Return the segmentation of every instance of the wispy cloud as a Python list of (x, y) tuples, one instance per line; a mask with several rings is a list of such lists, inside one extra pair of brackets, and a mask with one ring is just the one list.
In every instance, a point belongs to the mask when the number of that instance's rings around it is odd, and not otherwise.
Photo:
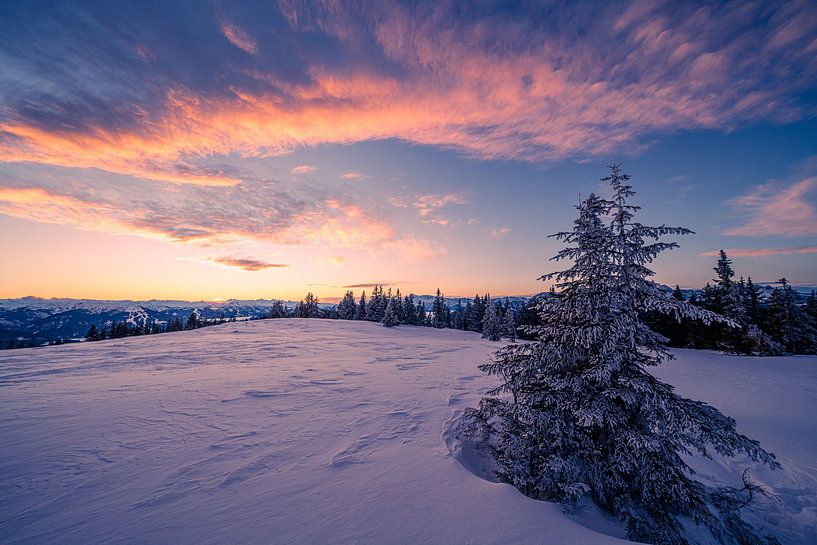
[(310, 165), (298, 165), (300, 166), (293, 167), (290, 171), (290, 173), (296, 175), (301, 174), (305, 174), (317, 171), (317, 167)]
[(352, 171), (343, 173), (340, 177), (344, 180), (359, 180), (369, 177), (365, 174), (360, 172)]
[(33, 174), (21, 166), (16, 175), (0, 180), (0, 214), (42, 222), (73, 225), (88, 230), (130, 234), (184, 243), (231, 248), (243, 242), (320, 247), (326, 252), (348, 249), (364, 250), (374, 254), (383, 253), (407, 262), (418, 262), (446, 251), (431, 242), (395, 230), (387, 220), (370, 211), (366, 212), (343, 196), (316, 193), (314, 188), (294, 188), (272, 181), (256, 180), (252, 183), (229, 187), (178, 186), (156, 181), (151, 191), (144, 191), (143, 182), (124, 177), (111, 177), (101, 173), (83, 172), (80, 177), (70, 169), (39, 167)]
[[(729, 248), (724, 251), (731, 257), (762, 257), (780, 255), (803, 254), (813, 254), (817, 253), (817, 246), (798, 246), (794, 247), (778, 247), (756, 248)], [(714, 250), (699, 254), (703, 256), (711, 256), (715, 257), (719, 255), (719, 250)]]
[(757, 186), (746, 194), (734, 200), (732, 204), (745, 219), (743, 224), (726, 230), (723, 234), (734, 236), (805, 236), (817, 234), (817, 177), (809, 177), (789, 185), (778, 183), (770, 183)]
[(393, 286), (397, 285), (410, 284), (414, 282), (408, 281), (392, 281), (387, 280), (381, 281), (366, 282), (341, 286), (346, 289), (363, 288), (373, 288), (377, 286)]
[(241, 49), (249, 54), (255, 54), (258, 49), (258, 45), (255, 40), (242, 30), (230, 22), (223, 21), (220, 28), (223, 34), (232, 45)]
[[(213, 14), (218, 31), (229, 41), (228, 51), (219, 49), (208, 25), (183, 20), (184, 12), (166, 14), (188, 24), (186, 47), (171, 48), (160, 34), (144, 47), (170, 57), (164, 62), (130, 64), (136, 46), (123, 38), (90, 40), (87, 19), (79, 10), (66, 9), (56, 38), (38, 31), (37, 20), (24, 19), (0, 45), (17, 64), (0, 82), (4, 90), (0, 128), (0, 159), (103, 170), (155, 180), (208, 185), (238, 183), (235, 175), (200, 170), (195, 161), (230, 154), (252, 157), (286, 154), (301, 147), (395, 138), (415, 143), (451, 148), (473, 157), (538, 161), (637, 149), (656, 133), (698, 128), (726, 130), (756, 119), (784, 121), (812, 115), (814, 106), (802, 101), (817, 80), (817, 5), (807, 2), (694, 4), (629, 2), (625, 9), (614, 3), (588, 18), (571, 5), (543, 12), (533, 3), (495, 13), (476, 4), (468, 15), (453, 2), (428, 3), (412, 8), (399, 4), (321, 4), (281, 1), (282, 19), (256, 21), (276, 47), (314, 35), (315, 41), (279, 59), (253, 55), (237, 61), (231, 47), (255, 54), (264, 45), (248, 31)], [(18, 43), (29, 43), (30, 55), (20, 54)], [(117, 19), (95, 29), (129, 24)], [(107, 62), (70, 57), (78, 52)], [(78, 84), (77, 65), (87, 71)]]
[(259, 271), (274, 268), (284, 268), (289, 266), (285, 264), (270, 263), (262, 260), (247, 258), (224, 257), (213, 257), (210, 261), (223, 265), (242, 269), (248, 271)]

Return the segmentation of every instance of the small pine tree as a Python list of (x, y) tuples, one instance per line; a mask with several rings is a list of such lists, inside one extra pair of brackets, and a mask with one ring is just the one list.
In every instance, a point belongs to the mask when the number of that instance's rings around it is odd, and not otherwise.
[(684, 301), (685, 297), (683, 292), (678, 284), (677, 283), (673, 292), (673, 298), (678, 301)]
[(338, 318), (346, 320), (354, 320), (357, 313), (357, 307), (354, 296), (352, 291), (347, 291), (342, 299), (339, 303), (337, 309)]
[(496, 305), (491, 301), (490, 296), (487, 301), (487, 309), (484, 316), (482, 330), (482, 337), (492, 341), (499, 341), (501, 338), (503, 328), (502, 323), (498, 314)]
[(96, 324), (91, 324), (91, 325), (86, 335), (87, 340), (92, 341), (96, 341), (98, 336), (98, 334)]
[(748, 498), (744, 490), (709, 487), (697, 480), (681, 455), (693, 452), (709, 457), (709, 446), (724, 457), (744, 454), (775, 469), (780, 464), (755, 441), (735, 432), (735, 422), (705, 403), (684, 398), (646, 371), (672, 357), (661, 337), (640, 320), (640, 313), (651, 311), (708, 322), (723, 319), (713, 313), (674, 299), (653, 282), (648, 264), (662, 252), (678, 245), (659, 241), (662, 236), (690, 233), (686, 228), (648, 227), (633, 220), (637, 208), (627, 202), (634, 193), (615, 163), (607, 180), (614, 191), (611, 201), (591, 195), (578, 206), (579, 214), (572, 231), (554, 235), (569, 245), (553, 258), (574, 263), (566, 270), (542, 276), (543, 280), (556, 279), (559, 295), (540, 300), (541, 325), (530, 328), (537, 342), (505, 346), (481, 370), (499, 378), (502, 384), (467, 414), (476, 431), (480, 431), (494, 454), (499, 476), (531, 496), (568, 503), (588, 495), (596, 504), (626, 522), (628, 539), (662, 545), (689, 544), (681, 518), (705, 525), (720, 543), (733, 541), (746, 545), (774, 543), (774, 538), (759, 536), (739, 515)]
[(357, 306), (355, 316), (355, 320), (364, 320), (366, 312), (367, 305), (366, 294), (365, 289), (361, 295), (359, 302)]
[(768, 331), (774, 339), (782, 345), (785, 351), (797, 354), (807, 354), (817, 352), (817, 331), (810, 315), (800, 305), (799, 296), (789, 284), (785, 278), (781, 278), (769, 297), (766, 326)]
[(426, 312), (425, 305), (423, 301), (418, 301), (416, 314), (417, 318), (417, 325), (424, 326), (428, 325), (427, 322), (427, 317)]
[(516, 331), (515, 314), (513, 310), (509, 308), (506, 313), (505, 331), (504, 332), (510, 342), (515, 343), (516, 341)]
[(395, 309), (394, 298), (388, 300), (383, 319), (381, 323), (385, 327), (392, 327), (400, 324), (396, 314)]
[(448, 327), (448, 323), (447, 319), (448, 311), (447, 307), (445, 303), (445, 299), (438, 287), (436, 293), (432, 306), (432, 326), (436, 328), (444, 328)]

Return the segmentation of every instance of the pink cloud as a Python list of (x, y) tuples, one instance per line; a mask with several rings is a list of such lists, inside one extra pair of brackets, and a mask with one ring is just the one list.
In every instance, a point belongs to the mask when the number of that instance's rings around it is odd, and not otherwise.
[(817, 177), (810, 177), (787, 186), (777, 183), (770, 183), (757, 186), (748, 193), (732, 201), (733, 206), (747, 219), (743, 224), (726, 230), (723, 234), (734, 236), (805, 236), (817, 234), (817, 206), (813, 203), (814, 194), (817, 189)]
[(284, 268), (289, 266), (285, 264), (270, 263), (262, 260), (248, 258), (223, 257), (213, 257), (210, 261), (229, 267), (239, 268), (248, 271), (259, 271), (274, 268)]
[(345, 180), (359, 180), (368, 177), (366, 174), (354, 171), (350, 171), (342, 174), (340, 177)]
[(257, 43), (249, 35), (239, 28), (231, 23), (224, 21), (221, 25), (221, 30), (223, 34), (232, 45), (241, 49), (249, 54), (255, 54), (258, 49)]
[(443, 207), (451, 204), (462, 205), (468, 202), (465, 196), (459, 193), (451, 193), (447, 194), (436, 194), (422, 195), (416, 198), (413, 205), (417, 209), (420, 216), (424, 217), (437, 210)]
[[(231, 175), (191, 171), (187, 159), (229, 154), (250, 157), (286, 154), (300, 147), (396, 138), (410, 142), (452, 148), (472, 157), (538, 161), (638, 149), (649, 134), (695, 128), (726, 129), (753, 119), (788, 120), (806, 115), (790, 95), (811, 85), (817, 72), (817, 58), (806, 50), (813, 46), (817, 6), (805, 1), (767, 12), (761, 4), (728, 3), (688, 7), (639, 1), (634, 2), (609, 25), (602, 23), (578, 41), (567, 17), (564, 34), (530, 30), (528, 21), (469, 20), (450, 27), (453, 4), (433, 3), (414, 9), (391, 3), (373, 4), (363, 11), (340, 3), (313, 9), (285, 2), (281, 10), (295, 29), (329, 33), (352, 51), (361, 43), (370, 43), (396, 67), (386, 72), (364, 62), (342, 68), (317, 60), (305, 67), (306, 78), (288, 81), (254, 66), (245, 72), (258, 83), (244, 88), (235, 83), (217, 93), (198, 92), (179, 85), (166, 89), (164, 100), (124, 131), (98, 125), (72, 133), (51, 132), (11, 116), (0, 122), (0, 161), (25, 161), (81, 168), (95, 168), (150, 179), (205, 185), (238, 183)], [(232, 45), (256, 54), (259, 45), (238, 27), (224, 20), (220, 28)], [(765, 22), (724, 40), (724, 29), (759, 21)]]
[(501, 227), (497, 228), (490, 229), (491, 236), (495, 238), (503, 238), (508, 235), (511, 231), (511, 229), (507, 227)]
[(310, 165), (302, 165), (292, 168), (290, 171), (291, 174), (305, 174), (313, 172), (319, 170), (315, 167)]
[[(802, 254), (812, 254), (817, 253), (817, 246), (799, 246), (801, 247), (759, 248), (731, 248), (724, 250), (730, 257), (761, 257), (779, 255)], [(719, 251), (710, 251), (699, 254), (703, 256), (711, 256), (715, 257), (719, 255)]]

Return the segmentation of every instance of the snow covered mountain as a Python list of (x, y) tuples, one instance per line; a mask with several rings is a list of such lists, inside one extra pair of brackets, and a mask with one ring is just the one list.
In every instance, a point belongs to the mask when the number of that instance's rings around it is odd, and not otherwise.
[[(580, 545), (625, 543), (620, 525), (584, 503), (567, 515), (560, 505), (529, 499), (511, 486), (486, 479), (486, 459), (470, 445), (457, 440), (456, 425), (463, 408), (473, 406), (494, 381), (476, 369), (499, 345), (482, 339), (476, 333), (407, 326), (388, 328), (369, 322), (289, 319), (237, 322), (187, 332), (0, 352), (0, 544), (93, 545), (107, 543), (241, 544), (478, 545)], [(738, 430), (760, 440), (765, 448), (775, 452), (784, 470), (761, 470), (741, 459), (691, 460), (700, 478), (739, 483), (743, 467), (751, 467), (753, 478), (779, 496), (779, 501), (758, 505), (751, 513), (753, 521), (788, 545), (817, 544), (817, 429), (812, 418), (817, 391), (817, 357), (735, 357), (702, 351), (677, 350), (677, 360), (653, 371), (685, 396), (707, 401), (736, 419)]]
[[(261, 317), (267, 314), (274, 301), (270, 300), (229, 300), (221, 302), (195, 302), (162, 300), (136, 301), (123, 300), (119, 301), (68, 299), (44, 299), (33, 297), (26, 297), (17, 299), (0, 299), (0, 346), (5, 346), (9, 341), (21, 339), (39, 346), (58, 339), (78, 339), (84, 337), (92, 323), (99, 328), (115, 322), (125, 321), (140, 328), (147, 321), (154, 321), (164, 325), (175, 317), (187, 318), (195, 309), (201, 318), (207, 319), (230, 318), (244, 319)], [(289, 303), (291, 308), (295, 303)]]

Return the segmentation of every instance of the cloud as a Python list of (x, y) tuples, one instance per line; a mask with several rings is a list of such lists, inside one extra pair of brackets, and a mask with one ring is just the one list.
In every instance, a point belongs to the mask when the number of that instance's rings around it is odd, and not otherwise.
[(155, 182), (150, 191), (145, 191), (144, 182), (126, 177), (113, 177), (104, 173), (47, 167), (18, 166), (0, 181), (0, 214), (41, 222), (72, 225), (88, 230), (136, 235), (167, 240), (173, 242), (232, 248), (248, 243), (312, 246), (328, 251), (350, 249), (387, 254), (407, 262), (414, 262), (440, 255), (444, 250), (427, 241), (397, 231), (384, 219), (349, 202), (347, 198), (310, 188), (295, 188), (269, 180), (255, 180), (251, 183), (227, 187), (184, 185)]
[(274, 268), (284, 268), (289, 266), (285, 264), (270, 263), (261, 260), (246, 258), (224, 257), (215, 257), (210, 260), (216, 263), (230, 267), (240, 268), (247, 271), (259, 271)]
[[(395, 138), (414, 143), (450, 148), (473, 158), (539, 161), (638, 150), (657, 133), (691, 129), (731, 129), (755, 120), (788, 121), (813, 115), (814, 107), (807, 99), (817, 80), (817, 57), (813, 53), (817, 29), (817, 6), (812, 3), (627, 3), (626, 10), (614, 3), (590, 15), (580, 6), (540, 7), (535, 3), (495, 11), (475, 3), (466, 11), (453, 1), (410, 6), (388, 2), (369, 4), (280, 2), (280, 14), (246, 13), (241, 19), (253, 25), (244, 30), (204, 10), (195, 20), (184, 9), (171, 7), (163, 11), (87, 13), (77, 6), (54, 14), (18, 13), (18, 25), (0, 39), (0, 57), (14, 66), (0, 80), (4, 92), (0, 109), (0, 161), (31, 162), (103, 170), (155, 180), (206, 185), (231, 185), (239, 181), (232, 173), (203, 170), (200, 164), (219, 156), (261, 157), (285, 154), (304, 147)], [(157, 61), (144, 62), (130, 37), (139, 28), (148, 28), (138, 44), (156, 53)], [(266, 41), (289, 54), (277, 56), (235, 55), (234, 46), (255, 54)], [(55, 33), (42, 33), (41, 17), (55, 17)], [(103, 29), (122, 27), (133, 32), (106, 33)], [(231, 45), (219, 48), (221, 33)]]
[(249, 54), (255, 54), (258, 49), (258, 45), (248, 34), (229, 22), (224, 21), (221, 25), (221, 30), (223, 34), (231, 44), (241, 49)]
[(363, 179), (368, 177), (367, 175), (359, 172), (353, 171), (343, 173), (340, 177), (344, 180), (358, 180)]
[(300, 174), (307, 174), (319, 170), (315, 167), (310, 165), (301, 165), (295, 167), (290, 170), (290, 173), (295, 175)]
[[(817, 246), (800, 246), (796, 247), (780, 247), (758, 248), (731, 248), (724, 250), (730, 257), (761, 257), (779, 255), (802, 254), (812, 254), (817, 253)], [(719, 255), (719, 251), (712, 250), (699, 255), (716, 257)]]
[(441, 208), (450, 204), (456, 204), (458, 205), (465, 204), (469, 201), (461, 193), (450, 193), (448, 194), (434, 194), (424, 195), (416, 197), (413, 206), (417, 209), (420, 216), (424, 217)]
[(745, 223), (726, 230), (723, 234), (733, 236), (805, 236), (817, 234), (817, 208), (815, 201), (817, 190), (817, 177), (809, 177), (787, 186), (779, 183), (770, 183), (757, 186), (746, 194), (733, 200), (732, 204), (741, 216), (745, 216)]
[(507, 227), (501, 227), (497, 228), (494, 228), (489, 231), (490, 235), (495, 238), (503, 238), (508, 235), (511, 231), (511, 229)]
[(433, 218), (426, 219), (421, 222), (424, 224), (430, 225), (447, 226), (452, 223), (447, 219), (439, 217), (435, 217)]
[(410, 284), (414, 282), (408, 281), (375, 281), (373, 282), (367, 282), (348, 285), (342, 286), (342, 288), (350, 289), (357, 288), (373, 288), (377, 286), (390, 286), (395, 285)]

